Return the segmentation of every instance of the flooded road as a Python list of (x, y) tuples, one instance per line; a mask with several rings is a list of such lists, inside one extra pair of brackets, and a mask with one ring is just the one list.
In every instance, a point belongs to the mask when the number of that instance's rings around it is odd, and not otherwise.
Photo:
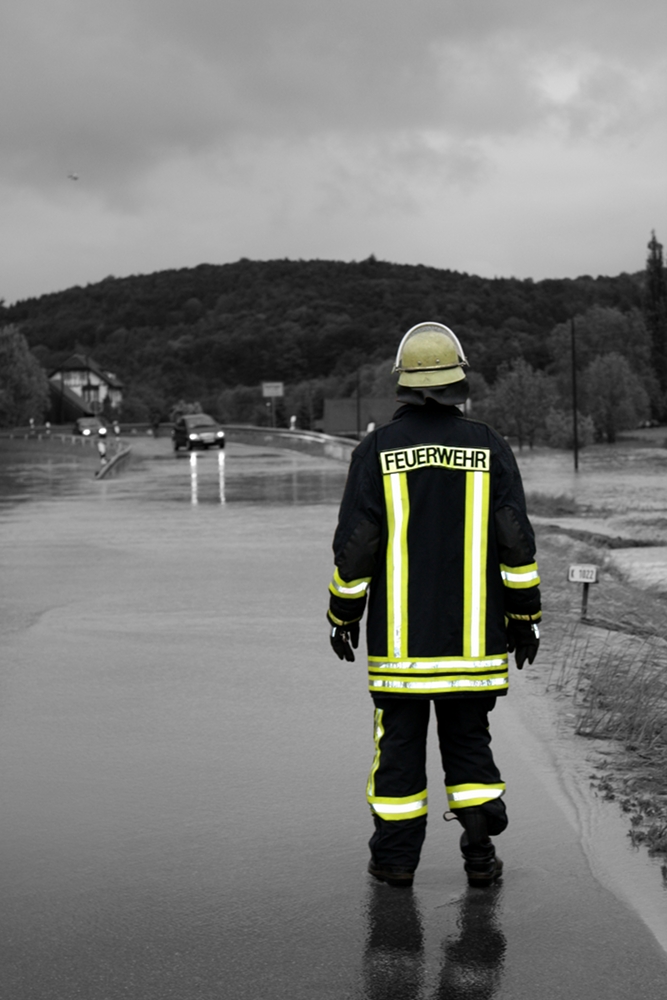
[(508, 872), (502, 885), (487, 892), (466, 889), (455, 831), (438, 819), (447, 802), (431, 751), (431, 814), (424, 858), (411, 894), (372, 883), (365, 873), (371, 827), (363, 791), (373, 752), (371, 706), (362, 662), (342, 665), (329, 649), (324, 613), (331, 568), (330, 545), (345, 469), (335, 462), (231, 444), (221, 466), (218, 454), (176, 457), (158, 440), (119, 478), (95, 483), (88, 459), (35, 476), (29, 469), (7, 473), (0, 522), (2, 562), (0, 704), (0, 941), (0, 997), (10, 1000), (288, 998), (456, 1000), (665, 997), (667, 902), (657, 879), (645, 910), (613, 878), (596, 832), (596, 815), (572, 785), (574, 768), (531, 689), (530, 672), (513, 672), (511, 698), (501, 700), (492, 720), (495, 751), (509, 789), (510, 828), (498, 844)]

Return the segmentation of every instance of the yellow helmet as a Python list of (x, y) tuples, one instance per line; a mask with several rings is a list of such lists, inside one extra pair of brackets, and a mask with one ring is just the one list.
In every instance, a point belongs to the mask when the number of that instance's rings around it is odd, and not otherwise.
[(399, 346), (393, 371), (399, 373), (398, 385), (418, 388), (443, 386), (465, 379), (465, 374), (462, 369), (468, 363), (458, 338), (448, 327), (436, 322), (424, 322), (412, 327), (404, 336)]

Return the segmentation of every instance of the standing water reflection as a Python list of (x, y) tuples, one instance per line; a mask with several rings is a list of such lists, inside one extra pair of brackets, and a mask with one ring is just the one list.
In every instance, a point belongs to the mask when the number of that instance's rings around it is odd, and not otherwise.
[[(199, 474), (200, 468), (198, 463), (199, 453), (193, 450), (190, 454), (191, 503), (196, 506), (199, 501)], [(219, 500), (222, 505), (226, 502), (225, 489), (225, 453), (222, 449), (217, 452), (217, 479)], [(207, 471), (205, 466), (203, 472)]]
[[(498, 883), (488, 891), (475, 889), (464, 891), (461, 897), (445, 907), (446, 919), (442, 921), (442, 939), (437, 970), (429, 968), (425, 923), (418, 899), (412, 890), (397, 890), (374, 882), (368, 889), (368, 922), (363, 971), (363, 1000), (452, 1000), (494, 1000), (500, 989), (506, 949), (506, 940), (499, 923), (499, 905), (503, 889)], [(456, 928), (451, 926), (453, 916)]]

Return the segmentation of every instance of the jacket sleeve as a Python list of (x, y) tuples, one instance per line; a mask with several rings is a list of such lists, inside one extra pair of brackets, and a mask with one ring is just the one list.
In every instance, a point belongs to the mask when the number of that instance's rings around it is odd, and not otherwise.
[(375, 448), (375, 434), (369, 434), (353, 453), (333, 542), (335, 570), (329, 587), (330, 599), (328, 617), (333, 624), (344, 625), (360, 620), (365, 610), (368, 588), (374, 574), (382, 527), (383, 508), (380, 471)]
[(509, 618), (535, 622), (541, 619), (540, 578), (536, 559), (534, 532), (527, 515), (524, 491), (519, 470), (512, 451), (504, 440), (500, 439), (501, 449), (498, 455), (498, 471), (494, 497), (494, 511), (496, 535), (500, 562), (500, 571), (505, 589), (505, 614)]

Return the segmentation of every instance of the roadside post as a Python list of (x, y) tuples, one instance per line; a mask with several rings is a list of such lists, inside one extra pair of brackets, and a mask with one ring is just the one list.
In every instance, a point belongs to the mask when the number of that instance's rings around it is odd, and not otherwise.
[(599, 582), (598, 577), (598, 567), (593, 564), (576, 564), (570, 566), (568, 572), (568, 581), (574, 583), (579, 583), (583, 584), (581, 618), (582, 621), (586, 620), (589, 588), (590, 584), (595, 584)]
[(262, 397), (270, 400), (271, 414), (271, 427), (275, 429), (275, 399), (284, 397), (284, 382), (262, 382)]
[(576, 352), (575, 321), (573, 315), (570, 320), (571, 328), (571, 358), (572, 380), (573, 418), (573, 440), (574, 470), (578, 473), (578, 449), (579, 451), (578, 439), (577, 391), (576, 372)]
[(107, 450), (106, 435), (107, 431), (105, 426), (100, 426), (98, 430), (97, 450), (100, 458), (101, 466), (105, 466), (107, 462)]

